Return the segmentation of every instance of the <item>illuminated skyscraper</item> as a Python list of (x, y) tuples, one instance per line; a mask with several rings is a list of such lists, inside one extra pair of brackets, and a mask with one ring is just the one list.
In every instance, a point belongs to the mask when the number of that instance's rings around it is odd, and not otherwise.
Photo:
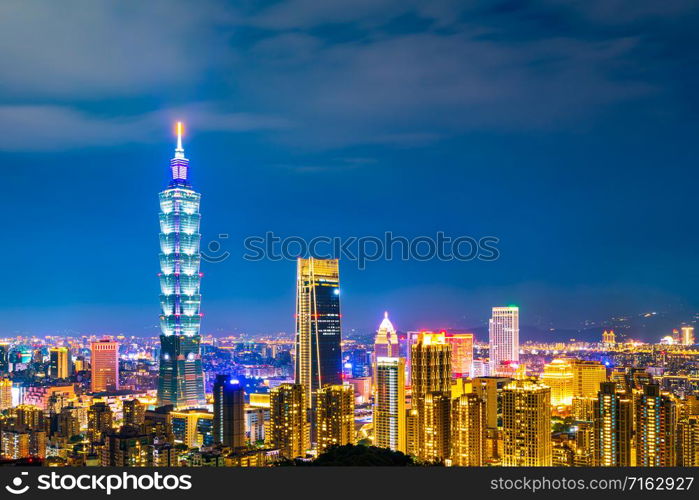
[(91, 343), (91, 391), (96, 392), (115, 391), (119, 389), (119, 344), (112, 340), (104, 339), (99, 341), (95, 341)]
[(675, 437), (677, 421), (675, 402), (671, 398), (660, 393), (660, 387), (655, 384), (648, 384), (643, 389), (643, 393), (636, 401), (636, 466), (656, 467), (663, 466), (668, 467), (676, 465), (676, 458)]
[(594, 448), (595, 454), (594, 465), (615, 467), (626, 466), (631, 466), (631, 451), (633, 424), (633, 416), (632, 401), (626, 394), (617, 390), (617, 385), (613, 382), (605, 382), (600, 385), (597, 399), (594, 405), (594, 429), (595, 435)]
[(68, 348), (64, 347), (56, 347), (50, 349), (49, 353), (50, 359), (50, 376), (55, 379), (62, 379), (67, 378), (71, 375), (70, 362), (70, 352)]
[(451, 461), (454, 466), (484, 466), (486, 458), (486, 410), (484, 401), (475, 394), (471, 393), (462, 395), (452, 401), (451, 431)]
[(383, 321), (381, 323), (376, 333), (374, 345), (374, 356), (376, 360), (379, 357), (400, 357), (399, 350), (398, 338), (394, 327), (388, 317), (388, 312), (385, 312)]
[(407, 452), (406, 441), (405, 375), (405, 362), (403, 358), (395, 357), (378, 357), (376, 364), (376, 387), (373, 406), (374, 440), (374, 445), (383, 448), (389, 448), (395, 451)]
[(451, 362), (453, 376), (457, 378), (466, 377), (472, 377), (473, 352), (474, 340), (474, 335), (470, 333), (446, 333), (446, 342), (451, 345), (452, 349)]
[(244, 447), (246, 443), (245, 434), (245, 396), (244, 387), (237, 381), (226, 375), (218, 375), (213, 385), (214, 407), (214, 420), (213, 425), (215, 442), (234, 449), (239, 449)]
[(318, 454), (322, 454), (334, 445), (355, 444), (354, 413), (354, 390), (352, 386), (338, 385), (329, 385), (317, 390), (315, 414), (316, 420)]
[(411, 372), (412, 382), (412, 405), (417, 411), (417, 456), (421, 459), (427, 461), (439, 461), (449, 457), (451, 378), (451, 347), (446, 341), (445, 333), (422, 332), (418, 338), (417, 343), (412, 346), (412, 368)]
[(503, 466), (552, 466), (551, 421), (551, 391), (549, 387), (527, 380), (515, 380), (506, 386), (502, 391), (503, 417)]
[(171, 179), (169, 187), (160, 193), (160, 260), (161, 314), (160, 318), (161, 334), (160, 367), (157, 398), (159, 406), (171, 404), (176, 408), (205, 404), (205, 398), (199, 334), (201, 317), (200, 308), (201, 299), (200, 290), (200, 215), (199, 208), (201, 195), (192, 188), (189, 182), (189, 160), (185, 157), (182, 145), (182, 124), (178, 122), (178, 139), (174, 158), (170, 161)]
[(296, 352), (296, 383), (302, 385), (305, 392), (305, 403), (313, 407), (313, 394), (320, 388), (326, 385), (342, 385), (341, 329), (339, 275), (339, 264), (337, 259), (326, 260), (311, 258), (305, 259), (299, 258), (297, 269), (296, 326), (295, 348)]
[(573, 369), (569, 360), (560, 358), (554, 360), (544, 366), (544, 371), (540, 379), (543, 384), (551, 387), (551, 403), (554, 407), (563, 406), (570, 406), (572, 402), (574, 377)]
[(519, 308), (515, 306), (508, 307), (493, 307), (492, 312), (492, 316), (489, 322), (489, 341), (490, 375), (498, 375), (501, 371), (501, 364), (509, 362), (519, 362)]
[(682, 326), (681, 329), (681, 341), (682, 345), (689, 346), (694, 345), (695, 343), (694, 327), (688, 326)]
[(12, 408), (13, 407), (12, 396), (12, 389), (13, 385), (12, 380), (4, 378), (0, 380), (0, 411)]
[(601, 363), (595, 361), (575, 360), (572, 362), (573, 378), (573, 396), (584, 398), (597, 398), (601, 383), (607, 381), (607, 375), (605, 366)]
[(292, 459), (305, 456), (310, 447), (310, 433), (308, 415), (308, 405), (305, 400), (306, 392), (300, 384), (283, 384), (271, 390), (270, 397), (270, 418), (269, 443), (274, 447), (279, 449), (282, 456)]

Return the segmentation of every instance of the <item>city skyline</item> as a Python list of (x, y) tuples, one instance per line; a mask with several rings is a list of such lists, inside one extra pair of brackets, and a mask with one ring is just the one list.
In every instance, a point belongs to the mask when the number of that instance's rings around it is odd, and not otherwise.
[[(362, 5), (345, 19), (338, 11), (256, 4), (244, 10), (216, 1), (202, 2), (192, 17), (185, 2), (154, 3), (146, 9), (117, 9), (110, 2), (64, 13), (60, 27), (29, 6), (11, 3), (5, 13), (9, 26), (30, 26), (39, 40), (23, 43), (25, 32), (7, 32), (20, 42), (0, 48), (0, 54), (16, 68), (2, 92), (0, 151), (8, 172), (3, 200), (13, 244), (1, 250), (3, 261), (11, 262), (0, 298), (3, 335), (106, 332), (148, 335), (158, 330), (151, 314), (157, 287), (151, 279), (157, 222), (142, 216), (154, 206), (151, 193), (162, 185), (166, 174), (156, 167), (170, 148), (170, 125), (178, 119), (188, 122), (191, 153), (208, 169), (196, 173), (196, 186), (205, 193), (203, 247), (216, 240), (232, 255), (224, 262), (201, 266), (207, 277), (206, 333), (293, 331), (293, 262), (242, 261), (242, 239), (271, 231), (282, 236), (381, 235), (387, 230), (410, 238), (437, 233), (499, 237), (501, 254), (497, 262), (374, 262), (363, 271), (342, 260), (345, 328), (371, 330), (376, 313), (391, 310), (400, 329), (472, 328), (486, 323), (491, 306), (520, 304), (523, 326), (575, 328), (585, 321), (663, 310), (686, 322), (699, 310), (694, 259), (698, 247), (694, 195), (697, 128), (693, 53), (682, 40), (694, 40), (697, 8), (687, 2), (666, 11), (644, 1), (625, 7), (594, 8), (595, 2), (565, 6), (516, 4), (505, 9), (447, 0), (439, 13), (409, 2), (380, 0), (381, 8)], [(118, 28), (132, 29), (152, 50), (134, 50), (131, 39), (102, 37)], [(112, 277), (107, 288), (100, 276), (105, 262), (130, 271)], [(328, 193), (323, 211), (314, 211), (312, 193)], [(114, 49), (114, 62), (94, 51), (105, 44)], [(114, 245), (113, 227), (127, 232), (127, 240)], [(35, 48), (44, 44), (54, 51), (49, 63)], [(145, 29), (147, 19), (162, 19), (158, 26)], [(52, 79), (35, 78), (38, 67)], [(210, 43), (221, 52), (200, 49)]]

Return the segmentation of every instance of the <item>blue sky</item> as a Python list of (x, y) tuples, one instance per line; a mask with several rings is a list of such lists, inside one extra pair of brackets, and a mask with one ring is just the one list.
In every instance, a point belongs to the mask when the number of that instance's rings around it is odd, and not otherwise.
[(386, 308), (399, 329), (482, 326), (492, 305), (519, 303), (523, 323), (574, 328), (584, 320), (648, 310), (697, 310), (697, 115), (699, 8), (694, 1), (470, 1), (355, 0), (90, 2), (16, 2), (1, 4), (0, 151), (3, 175), (4, 285), (0, 291), (0, 333), (158, 333), (157, 192), (166, 185), (175, 119), (187, 122), (185, 144), (195, 187), (202, 192), (203, 246), (223, 232), (232, 235), (223, 245), (233, 255), (223, 263), (203, 265), (203, 333), (292, 331), (295, 263), (242, 261), (242, 238), (271, 231), (283, 236), (429, 235), (442, 231), (450, 235), (498, 236), (502, 255), (497, 262), (376, 262), (360, 272), (352, 262), (342, 263), (344, 328), (374, 329)]

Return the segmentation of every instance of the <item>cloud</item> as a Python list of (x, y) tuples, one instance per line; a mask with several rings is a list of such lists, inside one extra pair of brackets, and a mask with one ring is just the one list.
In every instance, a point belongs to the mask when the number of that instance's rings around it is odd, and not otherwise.
[(0, 106), (0, 128), (3, 132), (0, 136), (0, 151), (53, 151), (77, 148), (119, 145), (126, 143), (145, 143), (161, 139), (165, 130), (170, 130), (173, 123), (179, 119), (187, 119), (187, 125), (198, 131), (222, 131), (239, 132), (277, 129), (289, 126), (287, 121), (276, 117), (244, 113), (222, 113), (206, 102), (187, 106), (153, 111), (129, 116), (107, 117), (87, 113), (67, 106), (33, 105)]
[(163, 88), (180, 85), (189, 86), (201, 80), (215, 61), (212, 56), (218, 55), (217, 47), (225, 46), (225, 32), (217, 31), (217, 26), (233, 20), (220, 2), (200, 0), (194, 9), (190, 2), (159, 0), (140, 2), (73, 0), (69, 2), (28, 2), (21, 0), (7, 0), (0, 4), (3, 32), (0, 38), (0, 54), (4, 67), (0, 93), (5, 97), (70, 97), (76, 99), (90, 99), (147, 92), (161, 93)]

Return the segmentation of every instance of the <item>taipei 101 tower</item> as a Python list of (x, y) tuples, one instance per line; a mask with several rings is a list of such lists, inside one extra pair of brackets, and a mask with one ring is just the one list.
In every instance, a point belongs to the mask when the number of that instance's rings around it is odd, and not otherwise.
[(172, 404), (176, 409), (205, 404), (204, 380), (200, 350), (200, 278), (200, 235), (199, 231), (200, 217), (199, 208), (201, 195), (192, 188), (188, 180), (189, 160), (185, 157), (182, 145), (182, 123), (177, 122), (177, 145), (174, 158), (170, 160), (171, 180), (168, 187), (160, 193), (160, 259), (161, 345), (157, 401), (159, 406)]

